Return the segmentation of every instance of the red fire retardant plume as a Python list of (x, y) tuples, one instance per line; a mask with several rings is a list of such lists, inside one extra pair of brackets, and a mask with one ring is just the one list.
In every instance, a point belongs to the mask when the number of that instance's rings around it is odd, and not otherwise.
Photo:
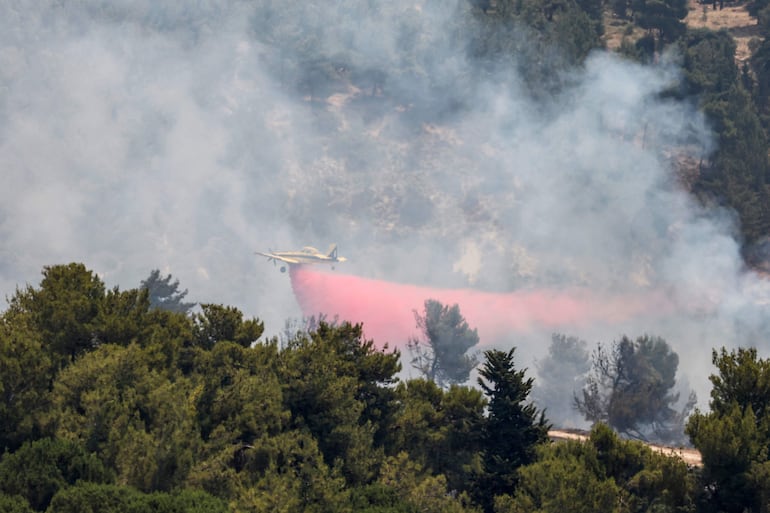
[(420, 335), (416, 326), (414, 310), (423, 315), (425, 299), (434, 299), (448, 306), (457, 304), (470, 327), (477, 329), (482, 344), (488, 344), (514, 333), (526, 332), (535, 328), (554, 328), (579, 325), (594, 320), (617, 321), (639, 310), (643, 305), (631, 305), (627, 302), (599, 306), (579, 292), (571, 293), (548, 290), (532, 290), (508, 293), (493, 293), (464, 289), (446, 289), (422, 287), (323, 271), (305, 266), (290, 266), (290, 275), (294, 293), (305, 316), (325, 314), (330, 318), (338, 316), (340, 321), (363, 322), (365, 336), (381, 347), (386, 343), (391, 347), (403, 347), (410, 338)]

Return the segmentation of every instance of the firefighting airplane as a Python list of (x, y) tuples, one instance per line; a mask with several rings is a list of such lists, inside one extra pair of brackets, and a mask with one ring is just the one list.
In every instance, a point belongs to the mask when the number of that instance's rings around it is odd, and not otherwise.
[[(300, 251), (270, 252), (266, 253), (260, 252), (254, 252), (257, 254), (268, 258), (268, 261), (273, 261), (274, 264), (278, 261), (291, 265), (305, 264), (328, 263), (332, 264), (332, 270), (335, 263), (345, 262), (348, 259), (337, 255), (337, 244), (332, 244), (325, 254), (313, 247), (307, 246)], [(281, 266), (280, 271), (285, 272), (287, 266)]]

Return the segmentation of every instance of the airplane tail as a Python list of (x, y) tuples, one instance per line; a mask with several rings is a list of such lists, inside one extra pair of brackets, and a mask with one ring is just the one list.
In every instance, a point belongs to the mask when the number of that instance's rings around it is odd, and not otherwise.
[(327, 252), (327, 257), (334, 259), (338, 258), (337, 257), (337, 244), (335, 243), (336, 244), (331, 244)]

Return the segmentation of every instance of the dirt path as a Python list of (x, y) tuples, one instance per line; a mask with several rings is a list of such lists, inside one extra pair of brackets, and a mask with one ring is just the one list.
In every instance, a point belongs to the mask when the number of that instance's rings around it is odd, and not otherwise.
[[(678, 448), (647, 444), (652, 450), (666, 455), (679, 457), (687, 464), (691, 466), (702, 466), (701, 454), (695, 449)], [(564, 440), (570, 440), (587, 441), (588, 435), (568, 431), (552, 430), (548, 434), (551, 439), (555, 441)]]

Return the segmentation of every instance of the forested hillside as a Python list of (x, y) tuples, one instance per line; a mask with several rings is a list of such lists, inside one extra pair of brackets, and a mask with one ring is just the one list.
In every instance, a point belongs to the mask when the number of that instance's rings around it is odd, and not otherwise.
[[(766, 6), (763, 2), (690, 2), (686, 0), (590, 2), (552, 2), (515, 3), (502, 0), (484, 4), (484, 12), (499, 23), (503, 20), (515, 20), (532, 28), (544, 38), (558, 41), (557, 47), (568, 56), (566, 64), (544, 61), (558, 69), (581, 63), (590, 50), (604, 46), (628, 58), (650, 63), (664, 59), (667, 52), (675, 53), (683, 72), (682, 81), (670, 90), (671, 95), (695, 100), (718, 137), (716, 151), (694, 163), (685, 159), (674, 162), (683, 184), (707, 205), (726, 205), (738, 213), (742, 246), (751, 263), (761, 266), (766, 256), (765, 242), (770, 227), (768, 213), (767, 116), (764, 112), (766, 101), (764, 46), (768, 28)], [(741, 46), (738, 53), (735, 37), (739, 37)], [(537, 88), (544, 82), (536, 77)]]

